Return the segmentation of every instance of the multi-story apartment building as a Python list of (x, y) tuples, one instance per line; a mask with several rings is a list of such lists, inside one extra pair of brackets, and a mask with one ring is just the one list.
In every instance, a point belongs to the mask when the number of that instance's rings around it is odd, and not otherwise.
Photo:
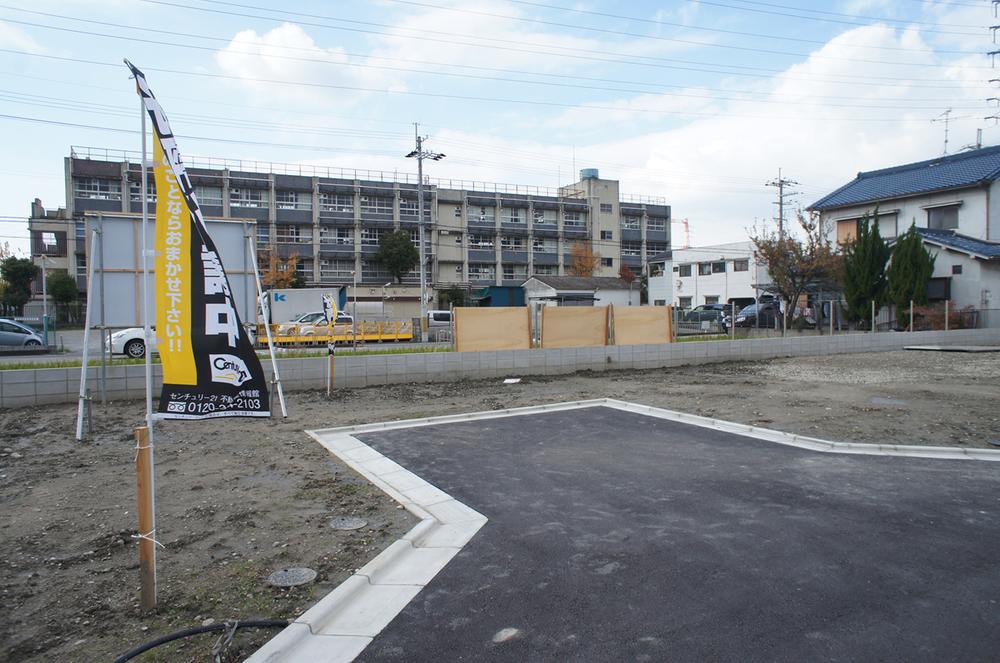
[[(596, 170), (584, 169), (579, 182), (554, 190), (539, 187), (425, 178), (426, 259), (433, 288), (522, 284), (530, 275), (566, 275), (569, 269), (574, 242), (588, 242), (600, 259), (596, 276), (617, 276), (623, 263), (639, 275), (648, 257), (670, 248), (670, 208), (664, 200), (620, 195), (618, 181), (600, 179)], [(373, 258), (382, 236), (399, 228), (410, 232), (416, 245), (418, 236), (417, 177), (407, 174), (202, 158), (187, 158), (187, 168), (206, 218), (256, 221), (256, 245), (283, 257), (298, 255), (298, 268), (308, 285), (351, 285), (355, 274), (365, 293), (392, 280)], [(141, 214), (141, 165), (135, 153), (75, 147), (65, 161), (66, 209), (47, 213), (36, 199), (29, 224), (33, 240), (51, 247), (48, 268), (65, 268), (85, 286), (87, 219), (95, 215), (137, 216)], [(152, 212), (156, 194), (151, 175), (147, 199)], [(415, 287), (419, 277), (416, 269), (403, 282)]]

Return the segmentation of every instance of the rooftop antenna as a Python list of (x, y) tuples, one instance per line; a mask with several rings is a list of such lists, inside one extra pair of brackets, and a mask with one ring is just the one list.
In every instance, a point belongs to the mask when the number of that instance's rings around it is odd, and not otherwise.
[(945, 111), (937, 118), (931, 119), (931, 123), (944, 122), (944, 149), (943, 154), (947, 156), (948, 152), (949, 132), (950, 116), (952, 109), (950, 108)]

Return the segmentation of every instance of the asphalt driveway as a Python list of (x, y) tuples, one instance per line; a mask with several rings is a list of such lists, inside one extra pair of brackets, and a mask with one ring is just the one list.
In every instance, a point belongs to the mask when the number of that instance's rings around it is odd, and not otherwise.
[(362, 434), (356, 437), (491, 519), (479, 533), (373, 642), (358, 661), (613, 661), (996, 660), (1000, 645), (1000, 463), (824, 454), (603, 407), (584, 409)]

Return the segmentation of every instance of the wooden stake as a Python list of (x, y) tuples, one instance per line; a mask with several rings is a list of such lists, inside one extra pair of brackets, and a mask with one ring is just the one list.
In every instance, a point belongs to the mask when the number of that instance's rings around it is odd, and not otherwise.
[(156, 567), (154, 538), (155, 532), (155, 521), (153, 495), (153, 477), (152, 473), (153, 461), (148, 427), (138, 427), (135, 431), (137, 445), (136, 468), (138, 511), (139, 545), (140, 571), (140, 603), (143, 610), (152, 610), (156, 608)]
[(334, 384), (335, 351), (335, 343), (328, 343), (328, 375), (327, 394), (328, 398), (331, 397)]

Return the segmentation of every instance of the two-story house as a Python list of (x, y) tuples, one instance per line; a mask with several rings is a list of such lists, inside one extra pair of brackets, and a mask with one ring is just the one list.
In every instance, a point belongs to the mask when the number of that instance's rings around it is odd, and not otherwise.
[(878, 209), (878, 227), (881, 234), (889, 243), (915, 225), (930, 253), (937, 256), (928, 295), (932, 301), (950, 300), (955, 307), (990, 308), (1000, 288), (1000, 145), (879, 170), (858, 173), (856, 178), (812, 204), (808, 209), (820, 213), (821, 221), (832, 239), (841, 244), (855, 235), (859, 218)]

